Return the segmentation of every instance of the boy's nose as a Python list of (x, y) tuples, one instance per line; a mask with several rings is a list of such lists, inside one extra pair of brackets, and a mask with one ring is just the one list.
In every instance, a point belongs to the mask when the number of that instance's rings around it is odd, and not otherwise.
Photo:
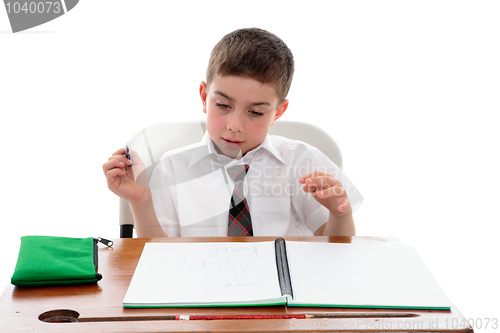
[(242, 131), (243, 127), (243, 116), (240, 112), (236, 111), (230, 113), (227, 123), (227, 128), (233, 132), (237, 132)]

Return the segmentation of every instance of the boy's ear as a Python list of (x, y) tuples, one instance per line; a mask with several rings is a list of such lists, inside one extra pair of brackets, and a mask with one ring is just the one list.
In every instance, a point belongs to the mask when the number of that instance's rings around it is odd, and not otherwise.
[(273, 126), (276, 120), (280, 118), (286, 110), (289, 104), (289, 101), (286, 99), (281, 102), (276, 111), (276, 113), (273, 119), (271, 126)]
[(207, 90), (207, 85), (203, 80), (200, 84), (199, 90), (201, 101), (202, 99), (203, 107), (203, 112), (206, 113), (206, 108)]

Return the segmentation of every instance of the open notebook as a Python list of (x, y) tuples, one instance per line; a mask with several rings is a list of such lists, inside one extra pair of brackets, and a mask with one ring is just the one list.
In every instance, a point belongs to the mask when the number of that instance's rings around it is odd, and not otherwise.
[(274, 305), (342, 307), (435, 309), (450, 309), (451, 303), (414, 249), (408, 246), (368, 245), (286, 241), (280, 238), (273, 242), (156, 243), (146, 243), (123, 303), (124, 307), (176, 307)]

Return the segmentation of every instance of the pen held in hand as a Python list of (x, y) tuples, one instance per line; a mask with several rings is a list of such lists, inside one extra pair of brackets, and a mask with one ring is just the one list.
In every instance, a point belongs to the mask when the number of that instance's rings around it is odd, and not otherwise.
[(131, 161), (130, 165), (127, 167), (131, 167), (133, 163), (131, 151), (129, 147), (127, 146), (126, 145), (124, 149), (125, 151), (125, 155), (124, 153), (125, 157), (126, 157)]

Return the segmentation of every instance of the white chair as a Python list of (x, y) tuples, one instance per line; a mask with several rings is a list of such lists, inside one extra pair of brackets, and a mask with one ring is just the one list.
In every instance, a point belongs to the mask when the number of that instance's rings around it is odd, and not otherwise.
[[(195, 143), (200, 142), (205, 132), (206, 126), (204, 121), (188, 121), (182, 122), (162, 123), (145, 128), (139, 132), (129, 140), (128, 145), (131, 149), (137, 152), (145, 164), (150, 177), (155, 166), (166, 151)], [(332, 137), (325, 131), (313, 125), (294, 121), (278, 120), (270, 130), (270, 135), (277, 135), (302, 141), (312, 145), (318, 148), (338, 166), (342, 169), (342, 157), (340, 149)], [(134, 222), (133, 216), (128, 202), (120, 198), (120, 211), (119, 215), (120, 233), (120, 238), (131, 238), (133, 234)]]

